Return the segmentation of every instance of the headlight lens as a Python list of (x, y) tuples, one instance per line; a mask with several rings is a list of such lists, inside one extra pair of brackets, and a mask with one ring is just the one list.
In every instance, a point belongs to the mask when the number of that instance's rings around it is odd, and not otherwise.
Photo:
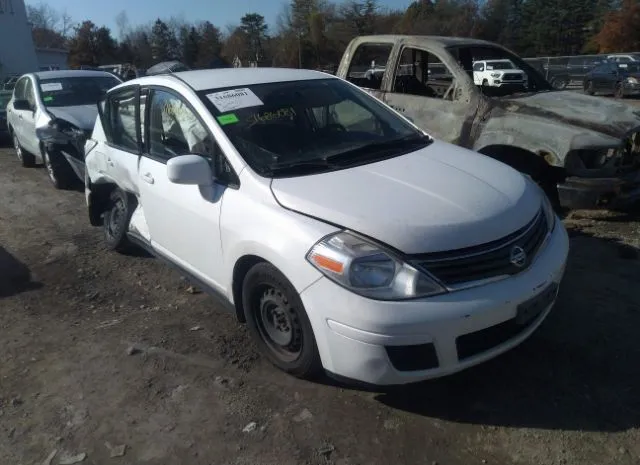
[(329, 278), (353, 292), (366, 297), (379, 300), (402, 300), (430, 296), (447, 292), (445, 288), (428, 275), (401, 260), (388, 251), (373, 243), (352, 233), (343, 231), (324, 238), (313, 246), (306, 257), (311, 264)]
[(491, 73), (491, 76), (495, 78), (497, 78), (501, 76), (501, 74), (499, 73)]
[(527, 174), (523, 174), (525, 180), (537, 189), (542, 199), (542, 206), (546, 219), (549, 231), (549, 232), (553, 231), (556, 222), (557, 216), (553, 207), (548, 197), (541, 187)]
[(633, 77), (628, 77), (626, 80), (627, 83), (633, 84), (637, 84), (638, 82), (637, 78)]

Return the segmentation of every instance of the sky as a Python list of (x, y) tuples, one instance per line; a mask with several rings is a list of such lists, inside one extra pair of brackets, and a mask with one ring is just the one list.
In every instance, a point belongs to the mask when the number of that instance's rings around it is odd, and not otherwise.
[[(131, 26), (148, 23), (158, 18), (178, 17), (190, 22), (195, 22), (207, 20), (224, 30), (227, 25), (238, 24), (241, 17), (246, 13), (255, 12), (263, 15), (270, 26), (275, 26), (276, 19), (287, 0), (110, 0), (106, 1), (86, 0), (26, 0), (27, 5), (38, 5), (44, 2), (58, 11), (65, 11), (77, 22), (89, 19), (99, 26), (106, 26), (110, 28), (114, 36), (118, 36), (118, 29), (115, 18), (121, 11), (125, 11)], [(413, 0), (379, 0), (380, 6), (392, 9), (405, 9)]]

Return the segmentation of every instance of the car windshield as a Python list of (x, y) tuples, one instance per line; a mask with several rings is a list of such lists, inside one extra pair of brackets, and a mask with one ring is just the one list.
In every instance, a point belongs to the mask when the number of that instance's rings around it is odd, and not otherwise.
[(371, 96), (341, 80), (334, 78), (260, 84), (238, 88), (216, 89), (200, 92), (200, 97), (220, 124), (223, 130), (248, 164), (261, 176), (278, 177), (308, 174), (339, 169), (397, 156), (417, 150), (431, 143), (432, 140)]
[(514, 67), (512, 63), (505, 61), (495, 61), (493, 62), (489, 61), (487, 62), (486, 63), (486, 69), (489, 70), (503, 70), (514, 69)]
[(12, 93), (10, 92), (1, 92), (0, 90), (0, 111), (1, 111), (5, 110), (12, 95)]
[(110, 76), (83, 76), (81, 77), (64, 77), (39, 80), (40, 91), (43, 103), (48, 107), (60, 107), (86, 105), (94, 105), (103, 97), (107, 90), (121, 83), (117, 78)]

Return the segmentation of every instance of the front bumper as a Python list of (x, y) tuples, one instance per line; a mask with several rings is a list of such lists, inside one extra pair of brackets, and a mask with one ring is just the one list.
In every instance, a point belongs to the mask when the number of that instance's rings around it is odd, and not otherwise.
[(640, 171), (620, 178), (590, 178), (568, 177), (564, 182), (557, 185), (561, 207), (573, 209), (595, 209), (599, 208), (620, 209), (628, 208), (640, 201)]
[(624, 83), (623, 88), (623, 92), (624, 96), (636, 96), (640, 95), (640, 83), (636, 84), (637, 83)]
[[(400, 302), (377, 301), (361, 297), (339, 286), (326, 278), (322, 278), (302, 292), (301, 296), (311, 322), (324, 368), (330, 373), (341, 377), (376, 385), (404, 384), (447, 375), (481, 363), (515, 347), (531, 335), (547, 316), (555, 301), (557, 289), (563, 276), (569, 248), (568, 235), (559, 221), (529, 269), (515, 276), (494, 283), (424, 299)], [(524, 323), (518, 320), (518, 306), (544, 293), (546, 298), (532, 318)]]

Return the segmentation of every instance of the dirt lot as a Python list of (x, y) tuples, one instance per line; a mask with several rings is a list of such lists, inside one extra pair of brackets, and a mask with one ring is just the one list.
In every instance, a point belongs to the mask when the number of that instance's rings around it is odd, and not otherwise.
[[(58, 192), (51, 187), (42, 168), (21, 169), (11, 149), (0, 149), (0, 464), (15, 465), (47, 464), (46, 458), (57, 451), (51, 463), (72, 462), (69, 456), (85, 454), (83, 464), (274, 464), (439, 464), (443, 465), (498, 464), (640, 464), (640, 302), (639, 275), (640, 220), (606, 213), (574, 212), (566, 222), (572, 234), (570, 263), (556, 309), (533, 337), (517, 349), (489, 363), (448, 378), (385, 392), (367, 392), (327, 382), (318, 384), (299, 381), (274, 370), (257, 355), (244, 328), (223, 312), (205, 295), (188, 293), (188, 284), (160, 262), (145, 256), (126, 257), (104, 251), (99, 230), (89, 226), (82, 192)], [(115, 446), (125, 445), (124, 456), (110, 457), (119, 453)], [(253, 421), (256, 429), (242, 432)]]

